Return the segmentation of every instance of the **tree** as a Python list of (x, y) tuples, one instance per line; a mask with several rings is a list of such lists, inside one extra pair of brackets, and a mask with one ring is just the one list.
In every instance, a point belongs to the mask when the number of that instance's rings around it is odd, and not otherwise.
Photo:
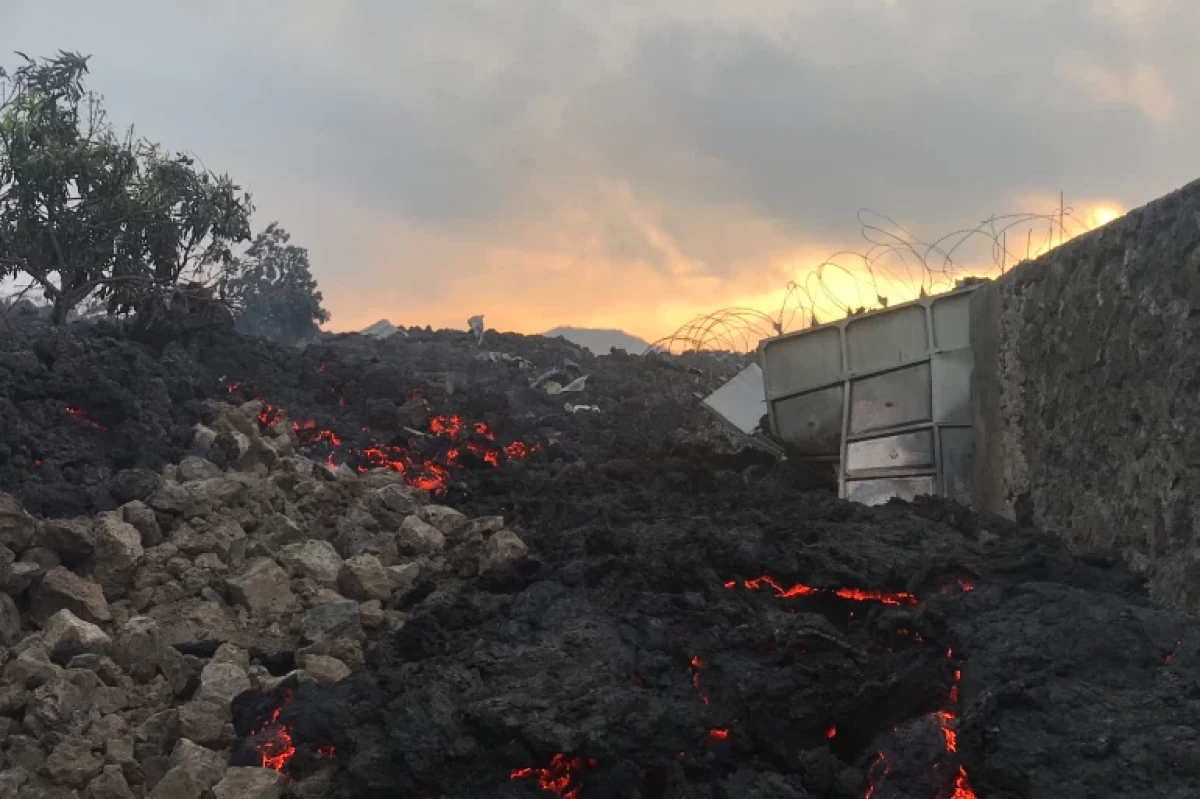
[(71, 310), (93, 294), (106, 302), (109, 313), (136, 311), (150, 300), (168, 296), (182, 279), (212, 285), (225, 276), (232, 264), (231, 245), (249, 239), (250, 198), (225, 175), (217, 176), (196, 167), (194, 159), (184, 154), (169, 155), (147, 140), (134, 137), (132, 128), (119, 137), (105, 115), (99, 97), (84, 87), (89, 59), (76, 53), (60, 52), (56, 57), (37, 61), (18, 53), (25, 63), (10, 75), (0, 69), (0, 278), (22, 275), (29, 278), (52, 304), (55, 323), (62, 324)]
[(266, 229), (257, 235), (243, 257), (235, 261), (226, 290), (235, 310), (238, 330), (246, 334), (259, 336), (278, 343), (290, 345), (303, 341), (317, 332), (317, 325), (329, 321), (330, 315), (321, 305), (323, 298), (311, 273), (308, 251), (304, 248), (290, 244), (290, 234), (276, 222), (272, 222)]

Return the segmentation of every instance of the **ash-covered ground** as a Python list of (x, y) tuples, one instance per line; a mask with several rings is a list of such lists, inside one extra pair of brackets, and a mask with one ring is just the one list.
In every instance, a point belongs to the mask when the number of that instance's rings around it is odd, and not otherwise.
[[(243, 693), (234, 702), (234, 765), (265, 764), (262, 729), (286, 729), (294, 751), (279, 762), (293, 795), (311, 797), (561, 797), (565, 799), (722, 797), (852, 797), (866, 799), (1189, 797), (1200, 796), (1200, 638), (1186, 619), (1148, 604), (1140, 581), (1115, 564), (1074, 559), (1054, 538), (932, 500), (870, 509), (843, 503), (764, 455), (737, 449), (699, 406), (699, 398), (741, 367), (737, 358), (595, 357), (564, 342), (489, 333), (480, 345), (465, 333), (413, 331), (384, 341), (345, 335), (299, 350), (282, 350), (212, 329), (142, 344), (104, 325), (67, 334), (0, 337), (0, 486), (38, 515), (69, 516), (108, 509), (157, 491), (160, 470), (195, 447), (193, 426), (214, 416), (208, 401), (264, 400), (264, 429), (286, 412), (308, 456), (361, 471), (387, 466), (473, 518), (500, 513), (530, 548), (508, 571), (483, 574), (466, 558), (429, 571), (394, 605), (404, 624), (369, 645), (364, 667), (335, 685), (293, 684)], [(222, 438), (206, 451), (217, 466), (237, 448)], [(583, 391), (548, 394), (546, 384), (568, 385), (587, 374)]]

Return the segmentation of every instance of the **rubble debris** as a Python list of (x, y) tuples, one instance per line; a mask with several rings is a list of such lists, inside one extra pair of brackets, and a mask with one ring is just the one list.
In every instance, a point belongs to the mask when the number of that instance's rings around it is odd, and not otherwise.
[(382, 319), (360, 331), (362, 335), (369, 336), (380, 339), (386, 339), (396, 335), (400, 335), (407, 338), (409, 334), (404, 330), (397, 327), (387, 319)]
[[(109, 336), (70, 332), (55, 376), (27, 354), (0, 349), (0, 369), (29, 370), (21, 381), (0, 381), (0, 401), (18, 409), (0, 436), (0, 478), (36, 515), (0, 494), (0, 796), (192, 796), (518, 796), (631, 797), (697, 796), (984, 797), (1017, 792), (1058, 797), (1191, 796), (1199, 709), (1186, 688), (1200, 645), (1184, 618), (1148, 605), (1138, 580), (1119, 567), (1071, 557), (1054, 539), (935, 500), (865, 509), (807, 489), (787, 463), (748, 449), (695, 400), (747, 366), (744, 358), (592, 356), (561, 343), (493, 333), (490, 345), (535, 364), (529, 372), (484, 357), (462, 331), (412, 332), (408, 339), (345, 335), (293, 352), (215, 338), (150, 352)], [(606, 412), (576, 419), (527, 377), (555, 367), (562, 385), (590, 373), (587, 398)], [(52, 386), (109, 427), (61, 423), (64, 401)], [(454, 372), (455, 393), (413, 375)], [(129, 463), (154, 472), (113, 480)], [(88, 365), (102, 358), (114, 376)]]
[(500, 362), (516, 364), (519, 368), (524, 369), (534, 368), (534, 364), (526, 358), (510, 353), (497, 352), (493, 351), (487, 351), (476, 354), (478, 359), (495, 363)]
[(468, 323), (470, 333), (475, 337), (477, 345), (481, 345), (485, 334), (484, 319), (484, 315), (477, 315), (469, 318)]

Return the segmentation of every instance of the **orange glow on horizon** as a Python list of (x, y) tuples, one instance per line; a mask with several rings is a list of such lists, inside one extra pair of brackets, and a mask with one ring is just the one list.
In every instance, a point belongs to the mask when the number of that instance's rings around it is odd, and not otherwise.
[[(481, 312), (489, 329), (535, 335), (559, 326), (620, 330), (653, 343), (690, 321), (723, 308), (746, 308), (776, 319), (783, 315), (786, 330), (803, 329), (813, 315), (821, 324), (843, 318), (848, 308), (879, 308), (879, 296), (892, 305), (918, 298), (923, 287), (931, 294), (950, 289), (957, 277), (996, 277), (1000, 271), (989, 241), (980, 240), (956, 253), (953, 272), (940, 271), (936, 254), (929, 258), (931, 272), (924, 272), (909, 253), (881, 258), (870, 270), (854, 255), (829, 256), (848, 247), (827, 243), (786, 244), (767, 229), (748, 224), (747, 237), (764, 241), (754, 262), (736, 263), (719, 273), (684, 255), (662, 229), (631, 212), (666, 261), (656, 265), (637, 258), (624, 263), (585, 244), (576, 253), (566, 234), (545, 231), (545, 242), (537, 243), (526, 233), (527, 243), (474, 241), (473, 245), (411, 229), (398, 240), (416, 237), (415, 257), (429, 256), (427, 274), (455, 274), (446, 289), (424, 296), (407, 291), (403, 280), (396, 287), (350, 283), (321, 286), (334, 319), (325, 328), (333, 332), (354, 332), (385, 318), (398, 325), (466, 330), (466, 318)], [(1007, 231), (1005, 265), (1006, 269), (1118, 218), (1125, 212), (1117, 204), (1106, 201), (1078, 205), (1061, 226), (1041, 220)], [(391, 257), (380, 254), (372, 273), (395, 273), (384, 265)], [(1025, 198), (1024, 206), (1046, 209), (1048, 197)], [(405, 251), (405, 247), (380, 241), (375, 252)], [(802, 290), (789, 295), (787, 285), (790, 279)], [(475, 264), (460, 273), (456, 263)]]

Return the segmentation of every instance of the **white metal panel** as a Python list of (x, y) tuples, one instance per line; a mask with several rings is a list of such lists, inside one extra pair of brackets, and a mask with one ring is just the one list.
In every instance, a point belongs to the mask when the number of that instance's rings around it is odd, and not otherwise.
[(972, 427), (944, 427), (940, 429), (941, 461), (941, 469), (944, 481), (943, 494), (965, 505), (971, 505), (974, 449), (973, 431)]
[(816, 456), (839, 455), (841, 448), (842, 423), (844, 410), (844, 383), (839, 383), (833, 386), (775, 402), (775, 431), (780, 440), (792, 447), (800, 454)]
[(761, 419), (767, 412), (762, 369), (758, 364), (754, 363), (744, 369), (702, 401), (710, 409), (743, 433), (749, 435), (757, 428)]
[(851, 385), (851, 401), (848, 431), (851, 437), (874, 431), (930, 421), (932, 416), (930, 365), (924, 362), (907, 368), (883, 373), (853, 381)]
[(841, 331), (839, 327), (833, 326), (827, 328), (770, 339), (764, 342), (761, 351), (766, 378), (765, 382), (768, 399), (773, 399), (797, 393), (833, 382), (841, 378), (843, 373)]
[(935, 494), (935, 481), (933, 476), (918, 476), (914, 477), (891, 477), (869, 480), (848, 481), (846, 485), (845, 499), (867, 505), (876, 505), (883, 504), (893, 498), (909, 501), (918, 496)]
[(865, 471), (887, 469), (899, 469), (934, 468), (935, 463), (933, 433), (932, 428), (893, 436), (852, 442), (847, 445), (845, 470), (848, 476)]
[(931, 308), (934, 336), (934, 345), (937, 349), (946, 350), (965, 348), (970, 347), (970, 334), (969, 313), (970, 293), (963, 293), (940, 298), (935, 298), (931, 304)]
[(925, 307), (919, 304), (849, 320), (846, 325), (847, 358), (850, 370), (857, 373), (868, 370), (881, 369), (900, 365), (926, 356), (929, 348), (926, 313)]
[(971, 398), (970, 383), (973, 366), (973, 352), (969, 349), (962, 349), (933, 355), (930, 362), (932, 380), (933, 412), (934, 421), (941, 424), (971, 425)]

